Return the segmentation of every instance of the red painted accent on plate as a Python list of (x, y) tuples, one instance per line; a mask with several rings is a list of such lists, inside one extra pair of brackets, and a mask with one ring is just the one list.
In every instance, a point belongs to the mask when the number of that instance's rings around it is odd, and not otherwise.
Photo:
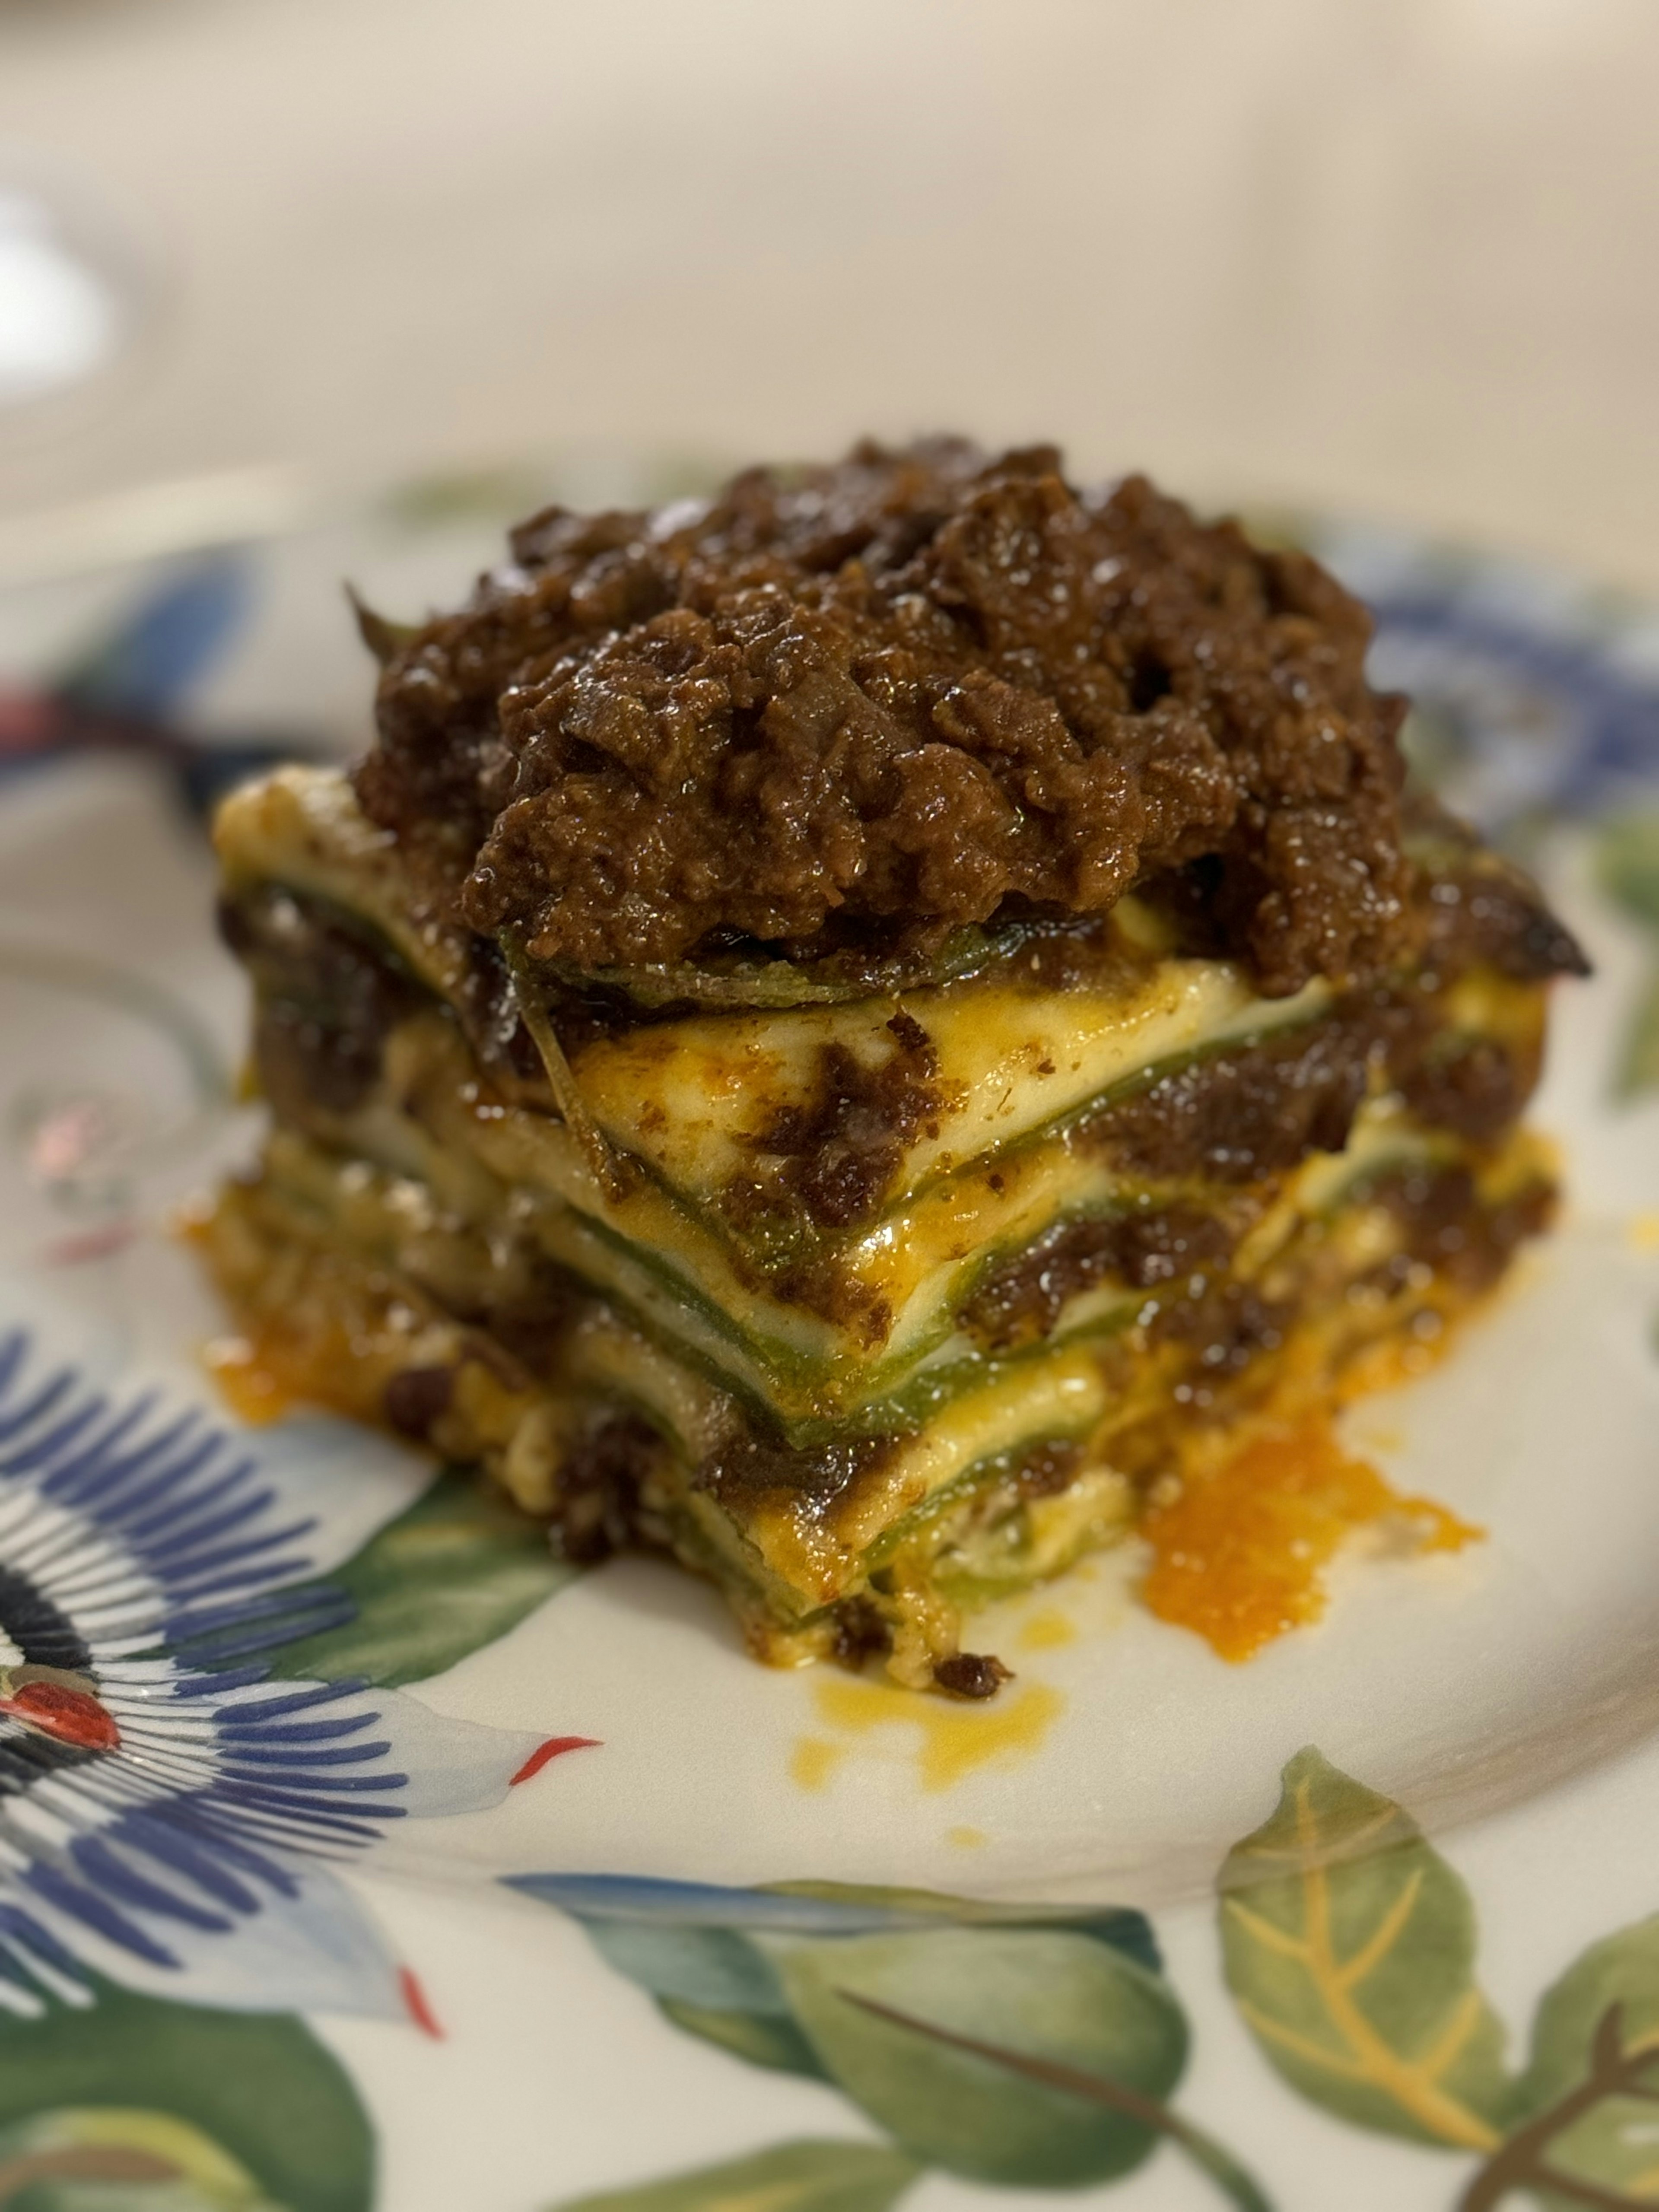
[(9, 1713), (45, 1735), (77, 1747), (105, 1751), (117, 1749), (122, 1739), (116, 1721), (98, 1699), (88, 1693), (50, 1681), (25, 1682), (9, 1698), (0, 1698), (0, 1712)]
[(432, 2010), (422, 1987), (414, 1972), (407, 1967), (399, 1968), (398, 1983), (405, 2007), (412, 2021), (423, 2033), (434, 2039), (444, 2039), (444, 2031)]
[(585, 1747), (599, 1747), (601, 1740), (574, 1736), (564, 1736), (548, 1740), (540, 1745), (510, 1778), (509, 1788), (531, 1779), (555, 1758), (572, 1750)]
[(75, 1265), (110, 1256), (131, 1244), (138, 1232), (136, 1223), (124, 1220), (82, 1234), (66, 1237), (46, 1247), (41, 1256), (51, 1265)]

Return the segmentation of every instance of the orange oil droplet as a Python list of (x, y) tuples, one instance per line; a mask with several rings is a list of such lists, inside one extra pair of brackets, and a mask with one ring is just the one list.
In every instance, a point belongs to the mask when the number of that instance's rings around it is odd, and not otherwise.
[(1065, 1706), (1062, 1694), (1048, 1684), (1030, 1681), (1005, 1690), (983, 1705), (957, 1704), (931, 1693), (909, 1692), (887, 1683), (825, 1674), (814, 1686), (819, 1718), (844, 1735), (859, 1736), (890, 1727), (914, 1729), (917, 1778), (923, 1791), (945, 1790), (983, 1765), (1005, 1765), (1033, 1753), (1041, 1747)]
[(791, 1779), (802, 1790), (816, 1792), (825, 1789), (845, 1754), (846, 1747), (818, 1737), (803, 1735), (795, 1742), (790, 1759)]
[(1194, 1477), (1176, 1499), (1147, 1512), (1141, 1525), (1153, 1557), (1142, 1589), (1143, 1601), (1158, 1618), (1196, 1632), (1224, 1659), (1240, 1662), (1282, 1633), (1320, 1618), (1325, 1607), (1324, 1571), (1346, 1537), (1360, 1528), (1394, 1520), (1410, 1531), (1419, 1551), (1456, 1551), (1483, 1533), (1430, 1500), (1399, 1494), (1370, 1463), (1345, 1453), (1327, 1419), (1317, 1419), (1254, 1441), (1211, 1474)]
[(293, 1407), (294, 1395), (260, 1348), (242, 1335), (216, 1339), (204, 1350), (204, 1362), (227, 1407), (242, 1422), (254, 1426), (268, 1425), (282, 1419)]
[(1079, 1632), (1075, 1620), (1055, 1607), (1047, 1607), (1029, 1615), (1018, 1631), (1018, 1641), (1022, 1649), (1035, 1651), (1063, 1648), (1076, 1641)]

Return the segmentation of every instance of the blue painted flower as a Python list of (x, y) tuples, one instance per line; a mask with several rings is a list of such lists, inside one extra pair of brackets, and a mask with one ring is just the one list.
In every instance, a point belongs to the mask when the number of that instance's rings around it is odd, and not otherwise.
[(1412, 696), (1422, 765), (1450, 802), (1488, 832), (1500, 836), (1547, 817), (1597, 817), (1659, 780), (1659, 633), (1651, 618), (1614, 613), (1583, 586), (1528, 567), (1470, 557), (1382, 530), (1323, 526), (1310, 530), (1312, 546), (1372, 608), (1377, 628), (1369, 669), (1375, 682)]
[(1382, 602), (1372, 668), (1378, 682), (1408, 691), (1419, 708), (1455, 732), (1461, 757), (1446, 764), (1462, 787), (1467, 810), (1498, 831), (1519, 816), (1544, 811), (1579, 817), (1600, 811), (1613, 799), (1659, 776), (1659, 689), (1642, 684), (1622, 671), (1602, 641), (1557, 635), (1496, 612), (1461, 607), (1454, 599), (1426, 595)]
[(362, 1856), (399, 1821), (490, 1805), (550, 1753), (541, 1738), (441, 1718), (412, 1698), (354, 1681), (272, 1681), (267, 1660), (273, 1647), (349, 1620), (352, 1600), (309, 1579), (308, 1521), (284, 1518), (276, 1490), (233, 1440), (192, 1410), (168, 1413), (147, 1395), (114, 1401), (86, 1388), (70, 1369), (47, 1370), (21, 1331), (0, 1339), (0, 2006), (38, 2010), (42, 1991), (83, 1998), (88, 1967), (131, 1985), (230, 2005), (424, 2014), (422, 1998), (333, 1865)]

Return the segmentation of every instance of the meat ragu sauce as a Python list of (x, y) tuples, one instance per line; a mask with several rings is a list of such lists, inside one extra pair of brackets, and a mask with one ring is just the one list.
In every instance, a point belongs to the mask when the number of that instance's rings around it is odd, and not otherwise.
[(746, 939), (805, 960), (850, 943), (924, 948), (954, 927), (1014, 912), (1095, 914), (1130, 888), (1206, 862), (1197, 891), (1222, 950), (1249, 960), (1264, 992), (1287, 994), (1315, 975), (1364, 981), (1400, 959), (1410, 907), (1401, 826), (1400, 699), (1369, 690), (1362, 669), (1370, 628), (1365, 611), (1305, 555), (1254, 547), (1233, 523), (1204, 525), (1137, 476), (1097, 496), (1068, 485), (1050, 447), (988, 458), (961, 441), (932, 441), (893, 453), (866, 443), (835, 467), (744, 473), (712, 501), (588, 518), (551, 508), (512, 533), (513, 562), (483, 579), (468, 609), (434, 621), (392, 653), (380, 685), (377, 744), (355, 776), (364, 810), (399, 837), (438, 896), (480, 933), (517, 932), (533, 957), (586, 969), (681, 960)]

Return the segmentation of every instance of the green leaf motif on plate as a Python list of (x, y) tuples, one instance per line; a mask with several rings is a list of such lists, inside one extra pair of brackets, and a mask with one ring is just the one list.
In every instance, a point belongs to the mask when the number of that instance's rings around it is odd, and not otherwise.
[(695, 1885), (591, 1884), (580, 1877), (524, 1876), (513, 1884), (577, 1917), (608, 1964), (650, 1994), (672, 2024), (757, 2065), (815, 2078), (830, 2078), (823, 2059), (795, 2017), (777, 1965), (778, 1945), (787, 1940), (836, 1943), (854, 1936), (930, 1930), (942, 1926), (1069, 1933), (1119, 1953), (1155, 1973), (1160, 1962), (1150, 1927), (1141, 1914), (1125, 1909), (993, 1904), (908, 1888), (800, 1881), (746, 1892)]
[(1646, 809), (1619, 816), (1604, 824), (1600, 832), (1596, 856), (1596, 875), (1602, 890), (1633, 918), (1659, 932), (1659, 810)]
[(759, 2154), (658, 2182), (574, 2200), (562, 2212), (885, 2212), (920, 2176), (921, 2169), (909, 2160), (884, 2146), (845, 2142), (802, 2141), (783, 2144)]
[(680, 2030), (711, 2043), (749, 2063), (766, 2069), (828, 2079), (814, 2050), (788, 2014), (718, 2009), (702, 2007), (666, 1997), (658, 1998), (659, 2008), (667, 2020)]
[(1123, 1908), (1004, 1905), (909, 1889), (803, 1881), (751, 1890), (601, 1875), (543, 1874), (513, 1876), (509, 1885), (577, 1917), (606, 1960), (649, 1993), (672, 2024), (760, 2067), (817, 2077), (836, 2086), (915, 2162), (982, 2181), (1061, 2189), (1109, 2181), (1132, 2172), (1167, 2137), (1240, 2212), (1266, 2212), (1267, 2198), (1227, 2152), (1163, 2102), (1185, 2065), (1188, 2031), (1144, 1915)]
[(1659, 1089), (1659, 811), (1649, 809), (1620, 816), (1604, 825), (1598, 835), (1595, 860), (1597, 881), (1602, 892), (1648, 933), (1651, 945), (1649, 969), (1629, 1018), (1614, 1084), (1615, 1095), (1628, 1101)]
[(1503, 2062), (1504, 2029), (1474, 1978), (1477, 1928), (1466, 1887), (1397, 1805), (1348, 1778), (1310, 1748), (1285, 1768), (1281, 1799), (1272, 1818), (1231, 1851), (1220, 1875), (1220, 1916), (1225, 1976), (1241, 2015), (1270, 2063), (1300, 2093), (1341, 2118), (1370, 2129), (1450, 2148), (1490, 2153), (1501, 2141), (1516, 2096)]
[(472, 1652), (500, 1638), (574, 1577), (578, 1571), (552, 1557), (544, 1530), (507, 1503), (447, 1473), (326, 1580), (349, 1592), (358, 1606), (354, 1620), (280, 1648), (271, 1656), (271, 1672), (284, 1679), (336, 1680), (358, 1675), (378, 1686), (395, 1686), (440, 1674)]
[(1509, 2142), (1479, 2174), (1462, 2202), (1468, 2212), (1487, 2212), (1513, 2190), (1527, 2187), (1545, 2205), (1659, 2203), (1659, 1917), (1637, 1923), (1590, 1947), (1542, 1997), (1534, 2019), (1530, 2060), (1519, 2086), (1519, 2124)]
[(1540, 1998), (1534, 2025), (1530, 2057), (1521, 2087), (1523, 2108), (1532, 2113), (1553, 2103), (1585, 2077), (1599, 2025), (1613, 2004), (1621, 2008), (1624, 2049), (1650, 2048), (1659, 2057), (1659, 1915), (1601, 1940), (1586, 1951)]
[(1155, 1973), (1162, 1972), (1162, 1960), (1150, 1923), (1139, 1910), (1114, 1906), (1030, 1905), (972, 1899), (915, 1887), (846, 1884), (821, 1881), (795, 1881), (770, 1885), (770, 1893), (783, 1899), (799, 1898), (896, 1916), (921, 1929), (941, 1922), (963, 1926), (1033, 1929), (1074, 1933), (1115, 1948)]
[(796, 2021), (842, 2089), (916, 2160), (975, 2180), (1040, 2187), (1075, 2187), (1127, 2173), (1153, 2149), (1158, 2131), (1145, 2119), (1083, 2099), (926, 2033), (933, 2027), (1041, 2062), (1098, 2076), (1162, 2101), (1183, 2069), (1188, 2037), (1182, 2011), (1166, 1984), (1110, 1947), (1070, 1933), (944, 1928), (933, 1932), (780, 1945), (779, 1968)]
[(374, 2141), (349, 2077), (301, 2021), (290, 2016), (238, 2014), (173, 2003), (100, 1983), (94, 2008), (54, 2006), (40, 2019), (0, 2014), (0, 2203), (44, 2212), (85, 2205), (155, 2206), (159, 2212), (366, 2212), (374, 2197)]
[(1641, 988), (1626, 1024), (1615, 1082), (1615, 1096), (1623, 1100), (1633, 1100), (1659, 1090), (1659, 958), (1656, 958)]
[(814, 2050), (794, 2023), (781, 1983), (772, 1962), (748, 1936), (727, 1928), (668, 1925), (599, 1918), (587, 1923), (588, 1936), (608, 1964), (653, 1995), (663, 2012), (676, 2026), (761, 2067), (819, 2078), (824, 2072)]

